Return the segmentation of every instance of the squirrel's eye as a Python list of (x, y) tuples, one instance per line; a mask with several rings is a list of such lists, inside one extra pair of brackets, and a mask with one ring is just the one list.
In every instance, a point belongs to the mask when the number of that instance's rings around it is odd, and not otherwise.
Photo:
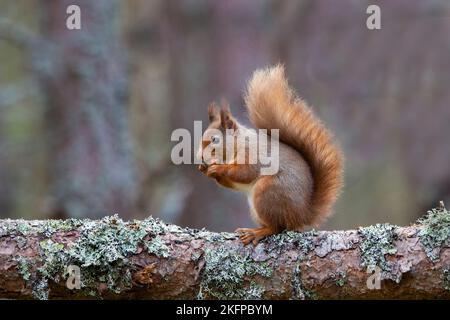
[(214, 144), (218, 144), (220, 140), (218, 136), (212, 136), (211, 139), (211, 143)]

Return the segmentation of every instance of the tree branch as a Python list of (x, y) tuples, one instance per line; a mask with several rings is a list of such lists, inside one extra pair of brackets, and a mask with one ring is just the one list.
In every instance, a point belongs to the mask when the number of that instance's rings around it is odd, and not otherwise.
[[(203, 230), (183, 229), (151, 218), (141, 221), (124, 222), (116, 216), (95, 220), (50, 220), (44, 221), (0, 220), (0, 298), (52, 298), (161, 299), (291, 299), (392, 298), (413, 299), (450, 298), (450, 214), (444, 209), (435, 209), (413, 226), (399, 227), (386, 224), (346, 231), (329, 231), (287, 232), (265, 239), (257, 246), (243, 246), (234, 233), (214, 233)], [(67, 282), (75, 286), (79, 283), (80, 289), (68, 289)], [(71, 265), (80, 268), (80, 278), (72, 267), (66, 270)], [(377, 277), (382, 281), (377, 290)]]

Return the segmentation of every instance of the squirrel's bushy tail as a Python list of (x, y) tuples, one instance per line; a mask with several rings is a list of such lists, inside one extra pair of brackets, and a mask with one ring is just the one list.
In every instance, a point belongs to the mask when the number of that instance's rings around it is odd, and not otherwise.
[(250, 119), (257, 128), (268, 129), (279, 129), (280, 140), (300, 152), (310, 166), (314, 182), (313, 195), (311, 201), (311, 211), (315, 218), (314, 225), (318, 224), (331, 214), (331, 208), (338, 196), (343, 184), (343, 157), (340, 149), (333, 140), (333, 136), (315, 116), (307, 104), (298, 97), (289, 86), (285, 76), (283, 66), (279, 65), (267, 69), (255, 71), (252, 77), (248, 83), (245, 101), (249, 114)]

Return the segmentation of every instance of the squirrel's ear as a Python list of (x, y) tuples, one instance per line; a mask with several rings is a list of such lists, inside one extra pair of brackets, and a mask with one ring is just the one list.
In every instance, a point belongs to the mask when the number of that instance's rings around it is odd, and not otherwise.
[(221, 116), (221, 124), (224, 129), (236, 129), (237, 127), (236, 121), (233, 117), (230, 110), (229, 105), (226, 103), (222, 103)]
[(220, 120), (220, 113), (218, 108), (216, 104), (213, 101), (208, 107), (208, 115), (210, 123), (216, 120)]

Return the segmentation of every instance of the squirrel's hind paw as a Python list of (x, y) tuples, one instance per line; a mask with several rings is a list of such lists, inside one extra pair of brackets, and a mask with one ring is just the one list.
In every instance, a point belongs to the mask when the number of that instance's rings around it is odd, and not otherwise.
[(274, 233), (270, 228), (264, 227), (260, 227), (262, 228), (239, 228), (235, 230), (235, 233), (240, 233), (239, 237), (240, 239), (243, 243), (245, 245), (249, 244), (251, 242), (256, 246), (259, 242), (262, 239), (269, 235), (275, 234)]

